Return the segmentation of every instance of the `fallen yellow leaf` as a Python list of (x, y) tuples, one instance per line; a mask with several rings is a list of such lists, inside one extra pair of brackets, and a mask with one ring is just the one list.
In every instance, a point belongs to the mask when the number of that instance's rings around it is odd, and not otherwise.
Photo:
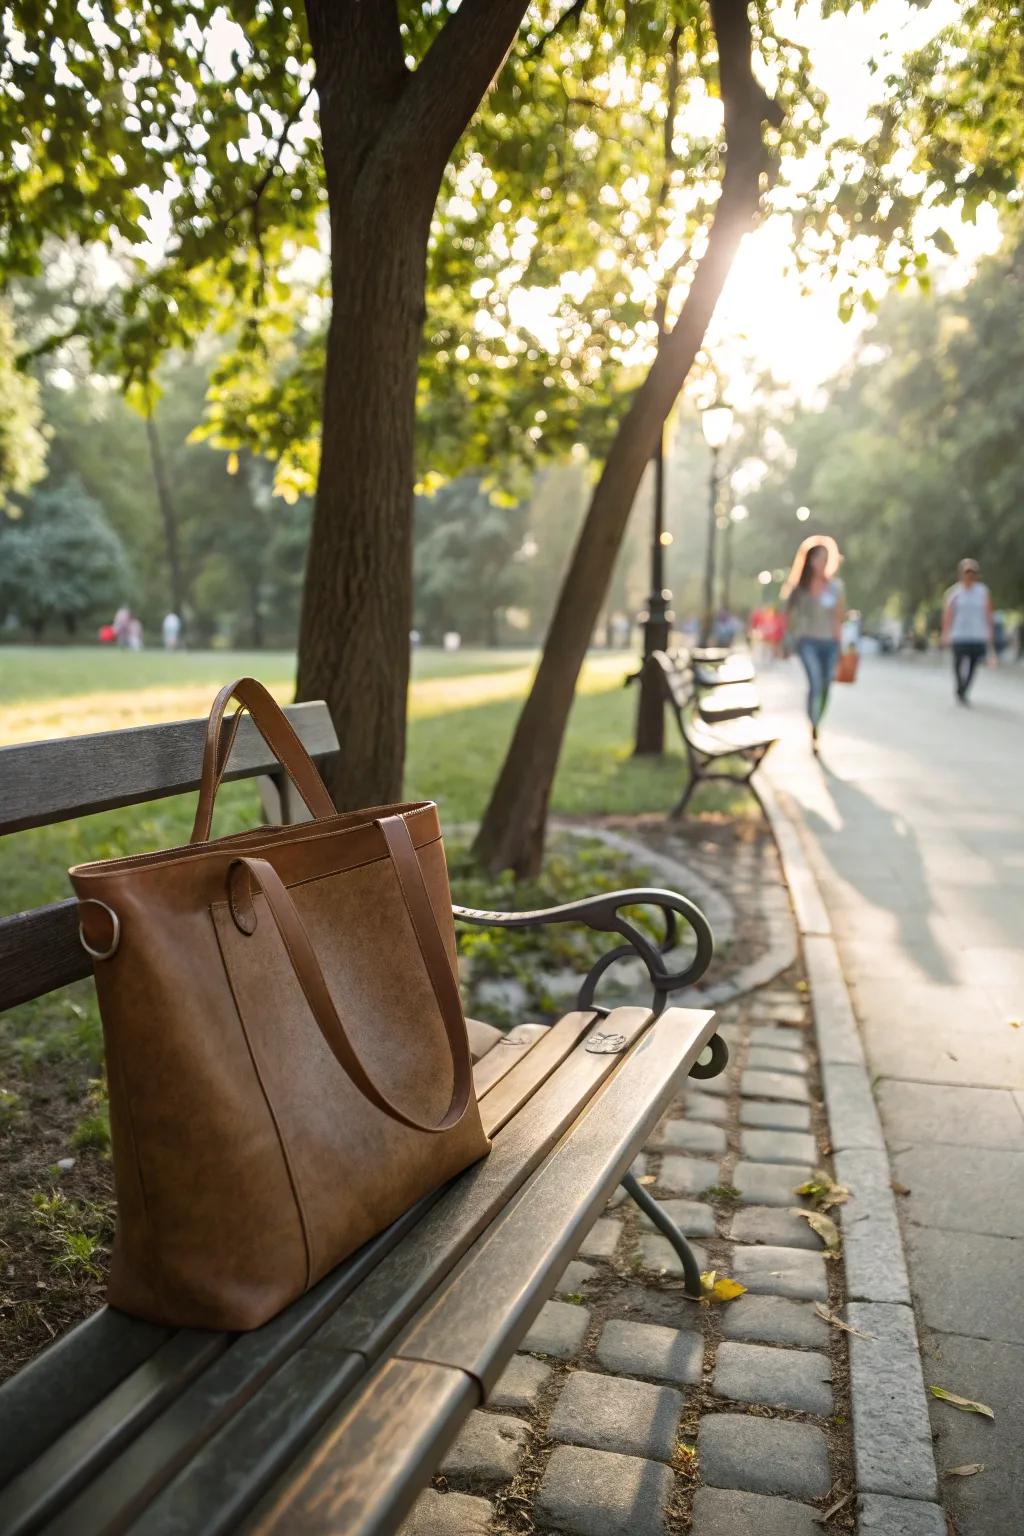
[(1010, 1027), (1017, 1029), (1020, 1029), (1022, 1026), (1022, 1021), (1018, 1019), (1009, 1020)]
[(820, 1237), (829, 1255), (838, 1256), (841, 1249), (842, 1239), (837, 1225), (830, 1217), (819, 1211), (808, 1211), (791, 1207), (791, 1213), (806, 1220), (811, 1229)]
[(808, 1198), (816, 1209), (825, 1211), (834, 1206), (846, 1202), (850, 1196), (849, 1189), (835, 1182), (827, 1172), (816, 1168), (810, 1179), (794, 1189), (794, 1193)]
[(987, 1405), (974, 1400), (967, 1399), (935, 1385), (930, 1385), (929, 1390), (933, 1396), (962, 1410), (979, 1414), (994, 1420), (994, 1411)]
[(944, 1476), (950, 1476), (967, 1477), (975, 1475), (985, 1470), (985, 1464), (973, 1463), (950, 1468), (945, 1471)]
[(701, 1273), (701, 1280), (702, 1298), (707, 1301), (725, 1302), (734, 1299), (747, 1291), (747, 1287), (736, 1281), (726, 1276), (719, 1277), (716, 1270)]

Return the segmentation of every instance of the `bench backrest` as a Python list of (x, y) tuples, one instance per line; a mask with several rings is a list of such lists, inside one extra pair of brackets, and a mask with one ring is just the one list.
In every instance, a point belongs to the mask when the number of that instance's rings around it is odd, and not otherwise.
[(655, 650), (647, 663), (656, 669), (661, 679), (666, 699), (678, 717), (692, 703), (694, 696), (694, 684), (686, 653), (669, 653)]
[[(206, 718), (0, 748), (0, 835), (198, 790)], [(77, 901), (71, 898), (30, 911), (0, 917), (0, 1012), (92, 974), (91, 962), (78, 939)], [(241, 724), (225, 779), (259, 779), (265, 814), (271, 822), (300, 821), (308, 815), (257, 729), (246, 716)], [(339, 749), (326, 704), (315, 702), (289, 706), (285, 712), (310, 755), (321, 762)]]

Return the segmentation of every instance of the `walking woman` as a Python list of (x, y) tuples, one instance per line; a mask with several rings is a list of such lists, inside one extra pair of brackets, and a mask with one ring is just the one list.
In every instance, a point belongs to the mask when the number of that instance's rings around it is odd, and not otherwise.
[(978, 562), (972, 559), (962, 559), (958, 567), (958, 580), (945, 596), (942, 631), (942, 645), (952, 645), (956, 700), (966, 706), (977, 664), (984, 660), (991, 646), (994, 655), (994, 623), (991, 597), (987, 586), (981, 582)]
[(788, 612), (787, 642), (799, 655), (808, 679), (808, 713), (811, 725), (813, 751), (817, 754), (819, 729), (839, 655), (841, 630), (845, 612), (844, 585), (837, 575), (841, 558), (836, 542), (828, 536), (811, 536), (801, 544), (782, 590)]

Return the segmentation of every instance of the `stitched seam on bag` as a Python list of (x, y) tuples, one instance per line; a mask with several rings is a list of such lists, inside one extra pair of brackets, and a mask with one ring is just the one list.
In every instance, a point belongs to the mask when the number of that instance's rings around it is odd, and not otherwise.
[[(242, 846), (242, 838), (257, 836), (261, 828), (227, 837), (155, 852), (147, 852), (107, 861), (94, 861), (71, 867), (69, 874), (88, 877), (98, 874), (111, 879), (130, 873), (142, 863), (154, 868), (172, 868), (188, 864), (193, 858), (223, 856), (237, 846)], [(371, 821), (343, 829), (328, 825), (317, 831), (302, 831), (317, 823), (296, 823), (265, 829), (268, 836), (273, 830), (283, 834), (292, 834), (296, 841), (312, 844), (328, 836), (343, 837), (368, 831), (375, 824)], [(399, 813), (405, 818), (418, 818), (437, 810), (435, 802), (428, 802), (412, 810)], [(429, 846), (424, 842), (416, 847)], [(283, 835), (279, 842), (286, 841)]]
[[(227, 980), (235, 1006), (241, 1030), (259, 1087), (274, 1129), (288, 1181), (291, 1188), (302, 1235), (305, 1256), (306, 1274), (303, 1291), (308, 1290), (312, 1284), (313, 1266), (312, 1245), (308, 1220), (301, 1194), (298, 1179), (293, 1169), (286, 1142), (267, 1086), (264, 1080), (245, 1022), (244, 1013), (237, 995), (228, 959), (223, 947), (213, 906), (211, 908), (211, 917)], [(228, 903), (218, 903), (223, 908)]]
[[(330, 868), (291, 882), (282, 880), (286, 890), (290, 891), (298, 888), (340, 875), (371, 867), (376, 864), (390, 863), (390, 856), (383, 857), (366, 860), (358, 864)], [(226, 907), (233, 911), (234, 906), (230, 893), (227, 898), (211, 904), (211, 910), (219, 910)], [(444, 841), (440, 834), (428, 842), (417, 846), (417, 851), (422, 848), (429, 848)]]
[[(374, 864), (391, 862), (390, 853), (380, 857), (363, 861), (354, 865), (343, 865), (337, 868), (327, 869), (291, 882), (282, 881), (288, 890), (293, 889), (341, 874), (368, 867)], [(417, 852), (434, 846), (439, 843), (443, 842), (443, 833), (423, 843), (416, 845)]]

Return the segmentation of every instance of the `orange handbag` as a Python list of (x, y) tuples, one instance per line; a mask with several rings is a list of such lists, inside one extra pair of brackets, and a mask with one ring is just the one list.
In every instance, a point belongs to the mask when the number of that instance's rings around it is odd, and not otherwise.
[(851, 649), (840, 654), (836, 667), (835, 678), (836, 683), (852, 684), (856, 679), (859, 660), (857, 650)]

